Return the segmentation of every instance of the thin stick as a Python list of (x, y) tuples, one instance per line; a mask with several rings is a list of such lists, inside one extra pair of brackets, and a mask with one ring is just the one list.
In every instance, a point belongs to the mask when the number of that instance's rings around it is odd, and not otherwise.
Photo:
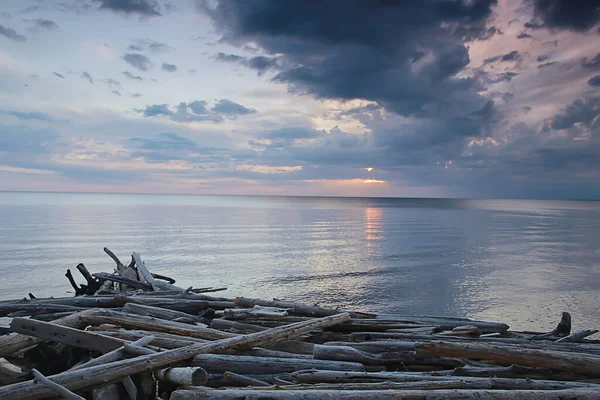
[(66, 388), (62, 386), (51, 381), (42, 374), (34, 368), (31, 370), (37, 382), (38, 382), (54, 392), (55, 393), (69, 400), (85, 400), (85, 398), (78, 395), (72, 392)]

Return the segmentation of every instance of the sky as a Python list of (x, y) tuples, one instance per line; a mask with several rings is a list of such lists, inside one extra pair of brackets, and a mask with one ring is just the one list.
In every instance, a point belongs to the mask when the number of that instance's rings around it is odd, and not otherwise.
[(438, 197), (600, 199), (600, 0), (285, 0), (0, 0), (0, 190), (142, 193)]

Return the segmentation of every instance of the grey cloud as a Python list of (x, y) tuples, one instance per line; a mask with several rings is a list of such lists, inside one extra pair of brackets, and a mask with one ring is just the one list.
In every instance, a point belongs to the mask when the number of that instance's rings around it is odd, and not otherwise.
[(10, 125), (0, 124), (0, 152), (19, 153), (25, 153), (45, 154), (51, 152), (53, 146), (59, 137), (58, 133), (50, 129), (33, 129), (27, 126)]
[(120, 81), (114, 80), (116, 79), (109, 78), (102, 81), (112, 88), (113, 87), (120, 87), (121, 85)]
[(100, 3), (100, 9), (104, 9), (126, 14), (137, 14), (143, 17), (148, 17), (161, 16), (160, 5), (156, 0), (93, 0)]
[(48, 31), (58, 29), (58, 26), (55, 21), (44, 19), (39, 18), (32, 21), (35, 23), (35, 27), (38, 28), (44, 29)]
[(498, 61), (503, 62), (514, 61), (518, 61), (522, 60), (522, 56), (520, 54), (517, 50), (514, 50), (510, 52), (505, 54), (492, 57), (488, 58), (484, 60), (484, 64), (487, 64)]
[(84, 71), (81, 77), (81, 78), (87, 80), (88, 82), (93, 84), (94, 82), (93, 78), (92, 77), (89, 73), (85, 72)]
[(150, 139), (144, 138), (132, 138), (124, 141), (125, 147), (130, 150), (132, 158), (143, 157), (148, 162), (164, 162), (172, 160), (185, 160), (193, 162), (209, 162), (227, 159), (229, 151), (226, 149), (214, 147), (201, 147), (191, 139), (172, 133), (163, 132)]
[(64, 75), (61, 74), (56, 72), (53, 72), (54, 75), (62, 79), (64, 79)]
[(118, 96), (121, 96), (121, 93), (117, 90), (113, 90), (112, 93)]
[(239, 115), (244, 115), (258, 112), (254, 109), (251, 109), (227, 99), (222, 99), (212, 107), (212, 111), (216, 113), (230, 116)]
[(162, 65), (162, 70), (165, 71), (170, 72), (174, 72), (177, 70), (177, 66), (173, 64), (164, 63), (164, 61)]
[(134, 44), (128, 46), (128, 50), (139, 51), (149, 51), (157, 53), (163, 53), (173, 51), (174, 49), (168, 45), (164, 43), (147, 39), (137, 39)]
[(138, 92), (134, 93), (131, 93), (131, 95), (130, 93), (131, 97), (138, 98), (144, 96), (140, 93)]
[(35, 120), (51, 122), (56, 120), (47, 114), (38, 112), (22, 112), (18, 111), (4, 110), (0, 109), (0, 113), (7, 114), (13, 116), (22, 120)]
[(12, 40), (20, 42), (24, 42), (28, 39), (24, 36), (19, 34), (13, 29), (5, 27), (1, 25), (0, 26), (0, 35), (2, 35)]
[(539, 64), (537, 68), (543, 68), (551, 66), (557, 63), (554, 61), (550, 61), (552, 62), (542, 63), (544, 64)]
[(519, 39), (533, 38), (533, 36), (525, 32), (521, 32), (523, 33), (518, 34), (517, 37)]
[(121, 58), (130, 65), (139, 70), (146, 72), (153, 65), (149, 58), (141, 54), (135, 53), (127, 53)]
[(552, 120), (552, 129), (562, 130), (570, 128), (577, 123), (581, 123), (585, 125), (590, 125), (600, 113), (600, 97), (595, 98), (583, 99), (578, 99), (564, 109), (563, 112), (555, 116)]
[(236, 63), (241, 61), (245, 59), (244, 57), (233, 54), (227, 54), (220, 52), (215, 55), (215, 59), (219, 61), (224, 62)]
[(539, 62), (543, 62), (549, 59), (549, 55), (545, 54), (547, 55), (541, 55), (536, 58), (537, 61)]
[(262, 74), (271, 69), (277, 67), (277, 58), (274, 57), (256, 56), (249, 59), (246, 64), (249, 68), (256, 70), (261, 74)]
[(122, 72), (122, 74), (127, 78), (133, 80), (141, 81), (144, 79), (140, 76), (136, 76), (127, 71)]
[(585, 68), (596, 70), (600, 70), (600, 53), (598, 53), (594, 58), (590, 59), (586, 57), (585, 57), (581, 60), (582, 66)]
[(588, 80), (588, 84), (593, 87), (600, 87), (600, 75), (596, 75)]
[(198, 72), (194, 69), (190, 69), (188, 72), (193, 74), (194, 73)]
[(39, 10), (40, 8), (40, 6), (38, 5), (32, 5), (28, 7), (27, 7), (20, 12), (23, 14), (27, 14), (35, 12)]

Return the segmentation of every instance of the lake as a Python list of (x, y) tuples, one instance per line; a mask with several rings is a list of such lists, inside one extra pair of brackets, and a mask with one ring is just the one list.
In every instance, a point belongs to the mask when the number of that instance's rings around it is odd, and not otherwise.
[(140, 253), (151, 271), (174, 277), (181, 287), (229, 287), (218, 295), (287, 299), (385, 313), (465, 316), (509, 323), (513, 329), (552, 330), (564, 310), (572, 313), (574, 328), (600, 328), (600, 202), (516, 200), (400, 199), (227, 196), (40, 193), (0, 192), (0, 297), (4, 299), (25, 297), (29, 291), (38, 297), (73, 295), (64, 273), (70, 267), (79, 281), (84, 281), (74, 268), (81, 261), (91, 272), (112, 271), (115, 263), (102, 251), (105, 245), (128, 263), (132, 250)]

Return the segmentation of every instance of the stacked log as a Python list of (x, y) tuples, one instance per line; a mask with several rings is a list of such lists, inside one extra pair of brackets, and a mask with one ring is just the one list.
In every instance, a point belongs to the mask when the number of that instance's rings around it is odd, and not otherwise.
[(0, 301), (0, 315), (12, 318), (8, 334), (0, 335), (0, 399), (31, 399), (61, 397), (72, 399), (164, 399), (183, 400), (206, 399), (501, 399), (600, 399), (600, 341), (587, 339), (598, 330), (571, 332), (571, 316), (564, 312), (556, 329), (548, 333), (511, 331), (507, 324), (462, 318), (402, 315), (377, 315), (356, 310), (342, 310), (291, 301), (217, 297), (208, 294), (225, 288), (182, 288), (171, 278), (152, 273), (138, 253), (133, 253), (131, 262), (125, 266), (112, 251), (104, 249), (117, 265), (113, 273), (90, 273), (82, 263), (76, 266), (87, 283), (78, 285), (70, 270), (66, 276), (75, 291), (76, 297), (39, 299), (30, 294), (29, 299)]

